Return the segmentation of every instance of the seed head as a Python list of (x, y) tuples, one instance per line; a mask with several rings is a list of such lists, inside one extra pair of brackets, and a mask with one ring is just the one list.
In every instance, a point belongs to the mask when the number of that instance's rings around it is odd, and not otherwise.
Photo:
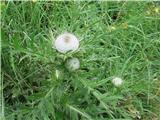
[(76, 37), (76, 36), (70, 33), (65, 33), (60, 35), (59, 35), (55, 41), (54, 45), (57, 50), (62, 53), (65, 53), (69, 51), (74, 51), (78, 49), (79, 45), (79, 41)]
[(72, 71), (76, 70), (80, 68), (80, 62), (78, 58), (72, 58), (68, 60), (66, 64), (66, 66), (68, 69), (68, 70)]
[(116, 77), (112, 79), (112, 83), (116, 86), (117, 86), (117, 87), (122, 85), (123, 81), (121, 78), (117, 77)]

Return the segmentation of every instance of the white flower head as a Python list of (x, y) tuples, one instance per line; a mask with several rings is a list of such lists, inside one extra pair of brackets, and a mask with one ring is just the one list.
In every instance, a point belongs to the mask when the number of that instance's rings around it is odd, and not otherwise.
[(63, 53), (65, 53), (69, 51), (74, 51), (78, 49), (79, 45), (79, 41), (76, 36), (70, 33), (66, 33), (59, 35), (55, 41), (55, 45), (54, 43), (56, 49), (60, 52)]
[(78, 58), (72, 58), (68, 60), (67, 61), (66, 66), (68, 69), (68, 70), (72, 71), (76, 70), (80, 68), (80, 62)]
[(117, 87), (122, 85), (123, 81), (121, 78), (117, 77), (116, 77), (112, 79), (112, 83), (116, 86), (117, 86)]

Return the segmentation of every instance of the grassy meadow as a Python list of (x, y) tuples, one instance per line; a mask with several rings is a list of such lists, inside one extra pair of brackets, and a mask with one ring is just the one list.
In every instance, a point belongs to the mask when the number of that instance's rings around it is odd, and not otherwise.
[[(34, 1), (1, 1), (1, 90), (1, 119), (10, 120), (160, 120), (160, 2), (144, 1), (143, 2), (137, 1), (135, 2), (123, 1)], [(65, 32), (69, 32), (74, 34), (80, 41), (80, 46), (78, 50), (64, 54), (60, 53), (52, 47), (57, 36)], [(68, 59), (75, 57), (80, 60), (80, 68), (74, 71), (70, 71), (66, 68), (65, 64)], [(117, 87), (111, 82), (114, 76), (123, 79), (123, 84)]]

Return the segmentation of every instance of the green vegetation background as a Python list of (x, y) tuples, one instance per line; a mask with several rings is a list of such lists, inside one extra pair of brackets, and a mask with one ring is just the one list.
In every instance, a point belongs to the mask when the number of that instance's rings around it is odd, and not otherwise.
[[(106, 2), (84, 2), (65, 2), (41, 1), (15, 2), (12, 1), (8, 2), (1, 2), (1, 36), (2, 48), (1, 52), (2, 72), (1, 72), (3, 83), (3, 94), (4, 104), (0, 106), (4, 108), (6, 120), (88, 120), (131, 119), (152, 120), (156, 120), (160, 119), (160, 42), (160, 2)], [(66, 31), (74, 33), (80, 39), (80, 49), (75, 52), (68, 53), (64, 55), (57, 52), (52, 46), (52, 42), (56, 36)], [(75, 57), (79, 58), (81, 65), (80, 69), (70, 73), (65, 67), (65, 61), (71, 57)], [(118, 88), (112, 85), (111, 81), (113, 76), (121, 77), (124, 80), (124, 84)], [(56, 70), (60, 72), (59, 78), (56, 77)]]

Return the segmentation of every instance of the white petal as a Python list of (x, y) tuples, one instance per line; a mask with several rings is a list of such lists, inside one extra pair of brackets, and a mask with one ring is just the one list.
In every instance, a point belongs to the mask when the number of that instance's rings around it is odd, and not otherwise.
[(72, 50), (73, 51), (77, 50), (79, 46), (79, 41), (76, 37), (76, 36), (70, 33), (65, 33), (60, 35), (59, 35), (55, 41), (55, 47), (59, 52), (64, 53), (65, 53)]

